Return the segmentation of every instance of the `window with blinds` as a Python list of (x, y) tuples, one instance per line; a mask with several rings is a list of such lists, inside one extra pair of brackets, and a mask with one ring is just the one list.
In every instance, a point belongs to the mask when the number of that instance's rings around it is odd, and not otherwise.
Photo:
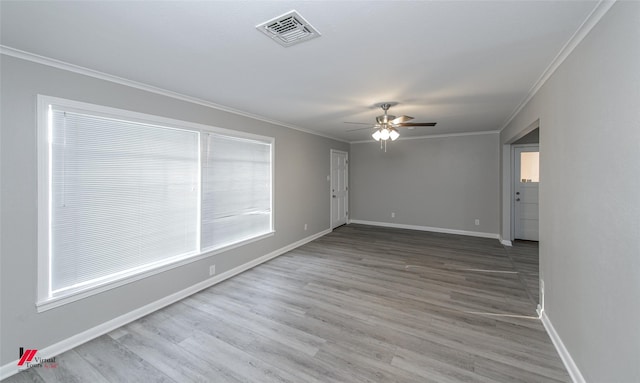
[(204, 133), (204, 141), (202, 179), (202, 249), (218, 248), (253, 237), (257, 233), (269, 232), (271, 228), (271, 147), (268, 143), (209, 133)]
[(215, 251), (272, 233), (272, 139), (71, 101), (39, 96), (39, 287), (38, 308), (43, 310), (207, 256)]

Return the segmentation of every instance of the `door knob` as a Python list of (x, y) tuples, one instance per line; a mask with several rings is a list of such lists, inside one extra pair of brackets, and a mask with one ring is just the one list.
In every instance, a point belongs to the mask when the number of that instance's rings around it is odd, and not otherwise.
[(516, 201), (520, 201), (520, 198), (517, 198)]
[(336, 195), (332, 195), (332, 198), (336, 198)]
[(516, 192), (516, 195), (520, 195), (520, 192)]

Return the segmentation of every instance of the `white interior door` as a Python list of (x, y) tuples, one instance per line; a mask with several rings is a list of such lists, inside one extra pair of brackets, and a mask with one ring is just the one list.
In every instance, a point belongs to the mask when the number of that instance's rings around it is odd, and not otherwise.
[(346, 224), (348, 217), (348, 153), (334, 150), (331, 150), (331, 228)]
[(538, 217), (539, 211), (538, 205), (539, 179), (539, 145), (527, 145), (525, 146), (514, 146), (514, 186), (513, 190), (514, 232), (514, 238), (519, 239), (535, 241), (539, 241), (539, 221)]

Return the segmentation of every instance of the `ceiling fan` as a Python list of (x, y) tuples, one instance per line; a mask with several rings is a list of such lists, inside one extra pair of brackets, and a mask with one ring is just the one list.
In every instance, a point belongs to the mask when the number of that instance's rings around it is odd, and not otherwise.
[[(375, 105), (384, 110), (384, 114), (376, 117), (376, 124), (371, 127), (349, 130), (348, 132), (356, 131), (366, 129), (375, 129), (372, 136), (375, 140), (381, 142), (381, 148), (384, 141), (385, 152), (386, 150), (386, 141), (390, 139), (394, 141), (399, 137), (398, 128), (408, 127), (409, 128), (425, 126), (435, 126), (436, 122), (416, 123), (407, 122), (413, 119), (412, 117), (404, 115), (397, 117), (387, 113), (390, 107), (397, 105), (397, 102), (384, 102)], [(368, 123), (348, 122), (344, 122), (351, 124), (365, 124), (369, 125)]]

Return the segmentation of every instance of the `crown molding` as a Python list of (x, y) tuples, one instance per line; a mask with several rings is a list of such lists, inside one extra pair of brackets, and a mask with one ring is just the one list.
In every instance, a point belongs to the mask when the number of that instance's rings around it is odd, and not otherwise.
[(529, 90), (524, 98), (511, 114), (501, 128), (500, 131), (504, 130), (521, 111), (526, 105), (536, 94), (557, 69), (608, 11), (617, 0), (600, 0), (591, 12), (571, 37), (565, 44), (547, 67)]
[(32, 62), (103, 80), (156, 94), (226, 112), (302, 132), (338, 141), (348, 143), (348, 141), (296, 126), (262, 116), (246, 112), (216, 103), (150, 85), (109, 74), (44, 56), (20, 50), (4, 45), (0, 45), (0, 54), (13, 57)]
[[(467, 136), (471, 136), (493, 134), (498, 134), (501, 132), (497, 130), (490, 131), (468, 132), (459, 133), (439, 134), (427, 135), (411, 137), (399, 137), (396, 141), (409, 140), (413, 140), (435, 138), (456, 137)], [(351, 141), (350, 144), (355, 144), (377, 142), (372, 139), (368, 139), (370, 140)]]

